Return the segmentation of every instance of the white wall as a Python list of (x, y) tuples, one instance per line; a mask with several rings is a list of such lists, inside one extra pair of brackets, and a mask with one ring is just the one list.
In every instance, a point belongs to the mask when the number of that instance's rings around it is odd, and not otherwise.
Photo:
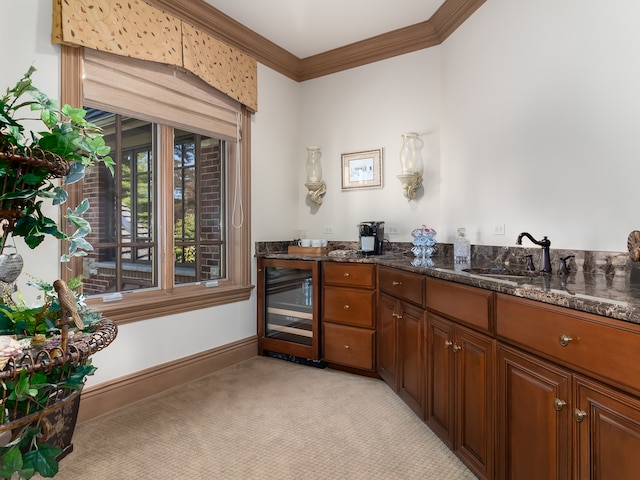
[[(310, 238), (325, 238), (329, 240), (358, 240), (357, 224), (362, 221), (380, 220), (399, 227), (399, 235), (390, 237), (392, 241), (409, 241), (411, 229), (424, 223), (431, 227), (440, 224), (440, 123), (441, 109), (440, 94), (441, 86), (440, 49), (435, 47), (301, 83), (300, 128), (297, 134), (298, 148), (294, 161), (299, 167), (296, 187), (299, 195), (299, 225)], [(383, 147), (383, 188), (341, 191), (341, 154), (379, 148)], [(403, 197), (401, 184), (397, 178), (400, 173), (399, 153), (402, 143), (401, 134), (410, 131), (418, 132), (425, 144), (422, 153), (425, 172), (424, 191), (420, 192), (418, 201), (409, 202)], [(310, 206), (304, 185), (306, 152), (307, 145), (319, 145), (322, 150), (323, 176), (327, 184), (327, 192), (320, 207)], [(323, 232), (325, 226), (332, 226), (335, 234), (326, 236)]]
[(294, 231), (297, 227), (298, 197), (297, 184), (299, 164), (294, 160), (298, 157), (299, 103), (299, 84), (258, 63), (258, 112), (253, 116), (252, 133), (252, 164), (251, 168), (252, 190), (252, 235), (255, 241), (285, 240), (294, 238)]
[[(2, 46), (2, 68), (0, 68), (0, 96), (4, 94), (7, 88), (14, 86), (32, 65), (38, 69), (32, 78), (35, 84), (44, 92), (53, 98), (59, 98), (59, 47), (52, 45), (50, 40), (52, 7), (51, 2), (43, 2), (36, 0), (26, 0), (24, 1), (6, 1), (2, 3), (3, 26), (0, 30), (0, 39)], [(37, 277), (52, 281), (57, 278), (59, 266), (57, 261), (60, 256), (57, 241), (48, 237), (44, 243), (49, 252), (43, 257), (40, 250), (37, 256), (18, 238), (15, 243), (23, 257), (25, 264), (24, 271), (32, 274)], [(25, 293), (28, 301), (33, 302), (36, 296), (34, 289), (25, 288), (26, 276), (22, 275), (19, 281), (20, 287)], [(56, 219), (58, 209), (51, 207), (44, 210), (46, 215)], [(50, 258), (51, 262), (43, 262), (42, 258)], [(32, 119), (31, 113), (27, 112)]]
[[(640, 3), (623, 0), (492, 0), (487, 2), (444, 43), (442, 49), (443, 138), (442, 143), (442, 230), (452, 235), (458, 225), (468, 227), (473, 243), (494, 244), (512, 244), (520, 231), (527, 230), (536, 237), (548, 234), (553, 247), (602, 250), (625, 251), (628, 233), (640, 226), (640, 218), (636, 213), (640, 148), (638, 117), (640, 110), (640, 37), (637, 20), (640, 16)], [(506, 224), (506, 236), (491, 235), (493, 225)]]

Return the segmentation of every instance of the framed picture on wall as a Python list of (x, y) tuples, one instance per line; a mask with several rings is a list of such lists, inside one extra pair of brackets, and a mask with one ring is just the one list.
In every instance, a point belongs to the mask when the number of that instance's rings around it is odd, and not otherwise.
[(383, 149), (378, 149), (342, 154), (342, 190), (366, 188), (379, 188), (383, 186), (382, 175)]

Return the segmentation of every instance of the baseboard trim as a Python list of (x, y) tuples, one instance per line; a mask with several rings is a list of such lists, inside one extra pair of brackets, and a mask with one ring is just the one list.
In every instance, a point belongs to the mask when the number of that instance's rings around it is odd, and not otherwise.
[(78, 423), (92, 419), (153, 395), (205, 376), (215, 371), (256, 356), (258, 351), (257, 337), (253, 336), (194, 355), (163, 364), (123, 377), (91, 387), (84, 389), (82, 394), (78, 419)]

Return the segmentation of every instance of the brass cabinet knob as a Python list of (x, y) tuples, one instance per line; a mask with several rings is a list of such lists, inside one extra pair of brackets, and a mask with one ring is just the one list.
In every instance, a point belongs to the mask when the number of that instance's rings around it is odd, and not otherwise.
[(392, 284), (393, 286), (402, 285), (402, 282), (398, 281), (392, 281)]
[(569, 336), (565, 334), (561, 334), (559, 337), (559, 341), (561, 346), (565, 347), (573, 340), (572, 337)]
[(567, 403), (564, 401), (558, 398), (555, 398), (553, 402), (554, 409), (558, 411), (560, 411), (565, 407)]
[(453, 345), (453, 342), (452, 342), (448, 340), (447, 339), (444, 343), (445, 348), (448, 348)]
[(453, 351), (456, 352), (460, 351), (462, 348), (462, 347), (456, 344), (454, 344), (453, 347)]
[(346, 349), (349, 349), (351, 347), (348, 345), (344, 345), (345, 350)]
[(346, 304), (342, 307), (346, 310), (347, 310), (351, 307), (347, 304)]
[(579, 423), (583, 421), (587, 416), (587, 413), (584, 411), (578, 409), (574, 409), (573, 413), (573, 417), (575, 421)]
[(344, 273), (344, 277), (349, 277), (350, 275), (350, 273), (346, 272)]

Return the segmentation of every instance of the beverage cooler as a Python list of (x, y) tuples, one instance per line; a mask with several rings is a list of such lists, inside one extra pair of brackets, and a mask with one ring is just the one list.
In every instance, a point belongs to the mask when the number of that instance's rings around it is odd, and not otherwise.
[(262, 355), (277, 353), (287, 355), (292, 355), (301, 359), (319, 360), (319, 261), (269, 259), (259, 258), (257, 271), (258, 301), (258, 330), (259, 352)]

